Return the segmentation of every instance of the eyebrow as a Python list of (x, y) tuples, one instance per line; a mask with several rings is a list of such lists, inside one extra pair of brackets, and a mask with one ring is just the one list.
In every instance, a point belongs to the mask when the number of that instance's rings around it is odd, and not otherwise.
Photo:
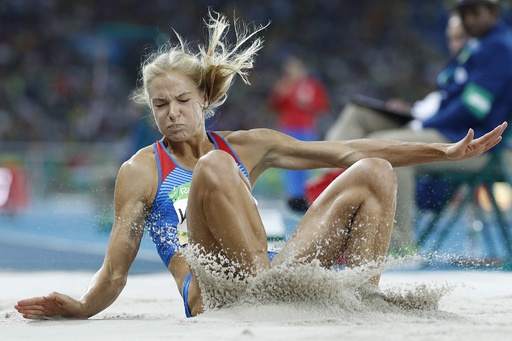
[[(172, 95), (173, 98), (179, 98), (192, 93), (191, 91), (186, 91), (188, 92), (184, 92), (177, 95)], [(166, 99), (162, 97), (157, 97), (159, 96), (152, 98), (152, 101), (165, 101)]]

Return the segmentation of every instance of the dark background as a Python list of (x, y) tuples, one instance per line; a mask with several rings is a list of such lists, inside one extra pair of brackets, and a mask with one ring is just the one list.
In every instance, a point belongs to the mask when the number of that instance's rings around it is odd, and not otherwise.
[(400, 0), (377, 1), (317, 0), (174, 1), (170, 0), (139, 1), (61, 0), (1, 0), (0, 6), (0, 141), (116, 141), (133, 137), (135, 125), (140, 118), (140, 108), (134, 108), (128, 98), (137, 81), (139, 67), (143, 54), (169, 38), (175, 39), (172, 28), (190, 42), (204, 42), (206, 31), (203, 24), (209, 7), (231, 18), (235, 15), (247, 23), (272, 24), (264, 31), (265, 47), (257, 58), (255, 68), (250, 77), (252, 87), (237, 81), (226, 104), (209, 124), (211, 128), (232, 130), (273, 125), (273, 118), (268, 113), (266, 100), (270, 87), (277, 76), (282, 58), (292, 52), (306, 60), (312, 72), (328, 86), (332, 104), (331, 116), (323, 122), (322, 130), (335, 118), (351, 94), (360, 93), (386, 98), (390, 96), (413, 100), (420, 98), (432, 89), (435, 76), (445, 63), (447, 55), (444, 37), (444, 29), (450, 6), (450, 1)]

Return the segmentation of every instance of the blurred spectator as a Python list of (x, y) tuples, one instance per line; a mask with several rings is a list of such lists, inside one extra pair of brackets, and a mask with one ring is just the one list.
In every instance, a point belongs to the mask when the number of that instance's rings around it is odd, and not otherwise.
[[(310, 75), (303, 61), (296, 56), (288, 56), (283, 63), (281, 76), (275, 83), (269, 98), (270, 107), (278, 114), (278, 125), (277, 129), (300, 140), (307, 141), (318, 140), (318, 136), (316, 119), (320, 115), (326, 114), (329, 108), (328, 95), (322, 83)], [(308, 177), (308, 172), (299, 170), (286, 170), (284, 174), (284, 186), (288, 204), (291, 209), (298, 212), (305, 212), (308, 208), (304, 193), (304, 184)]]
[[(387, 101), (386, 106), (392, 110), (396, 110), (410, 113), (414, 119), (407, 125), (414, 130), (419, 130), (422, 126), (422, 122), (433, 116), (438, 110), (442, 99), (442, 95), (441, 91), (437, 90), (430, 93), (421, 100), (416, 101), (412, 104), (397, 98), (392, 98)], [(451, 58), (455, 58), (467, 41), (468, 37), (462, 24), (460, 16), (455, 12), (450, 17), (448, 21), (445, 33), (449, 52)], [(450, 77), (455, 71), (449, 68), (456, 66), (451, 64), (438, 75), (437, 80), (439, 87), (445, 82), (444, 77)], [(334, 132), (330, 131), (331, 135)]]
[[(452, 78), (457, 64), (451, 62), (437, 75), (437, 89), (431, 92), (422, 99), (417, 101), (412, 104), (398, 98), (392, 98), (382, 103), (382, 108), (370, 108), (363, 103), (358, 103), (357, 101), (347, 104), (332, 127), (326, 132), (325, 140), (353, 139), (366, 137), (373, 132), (388, 129), (393, 129), (402, 125), (405, 128), (416, 130), (422, 129), (422, 122), (436, 114), (439, 109), (443, 95), (442, 90), (448, 80)], [(467, 41), (468, 37), (466, 33), (460, 17), (455, 11), (447, 21), (445, 36), (451, 59), (455, 58), (461, 50)], [(370, 125), (363, 125), (360, 121), (362, 114), (359, 112), (368, 110), (372, 111), (374, 115), (383, 116), (372, 120)], [(396, 112), (396, 116), (390, 117), (394, 112)], [(356, 123), (351, 121), (356, 119)], [(370, 99), (369, 103), (373, 103)]]
[[(401, 121), (377, 111), (353, 104), (349, 104), (344, 108), (333, 132), (327, 134), (328, 139), (339, 139), (368, 138), (428, 142), (454, 142), (464, 137), (470, 127), (474, 128), (475, 136), (479, 137), (490, 128), (509, 119), (512, 108), (512, 68), (512, 34), (510, 30), (500, 18), (500, 8), (497, 0), (457, 0), (456, 10), (460, 16), (466, 32), (471, 37), (460, 52), (453, 58), (437, 78), (439, 90), (438, 101), (434, 100), (434, 110), (429, 109), (430, 114), (420, 118), (420, 123), (413, 129), (409, 126), (403, 127)], [(414, 192), (416, 175), (435, 170), (464, 168), (477, 171), (486, 162), (488, 155), (457, 163), (440, 163), (396, 169), (399, 183), (396, 222), (392, 240), (392, 248), (413, 247), (413, 217), (415, 210), (415, 197)]]
[[(141, 119), (131, 114), (130, 92), (136, 84), (137, 71), (142, 55), (169, 39), (175, 39), (172, 29), (179, 27), (189, 41), (199, 40), (204, 33), (194, 23), (206, 13), (208, 6), (227, 14), (235, 12), (247, 22), (271, 23), (265, 32), (265, 47), (258, 57), (254, 72), (249, 76), (252, 86), (239, 86), (216, 116), (208, 122), (207, 128), (217, 130), (271, 127), (274, 123), (267, 106), (268, 90), (276, 78), (275, 71), (286, 53), (301, 48), (301, 57), (315, 67), (328, 91), (332, 108), (341, 108), (354, 93), (365, 93), (384, 98), (395, 96), (409, 100), (423, 97), (433, 86), (433, 79), (444, 63), (446, 51), (442, 33), (447, 15), (444, 0), (370, 0), (357, 2), (324, 0), (249, 0), (235, 3), (231, 0), (191, 1), (154, 0), (151, 4), (133, 0), (110, 0), (108, 6), (101, 0), (70, 1), (66, 0), (1, 0), (0, 8), (0, 154), (29, 150), (49, 151), (45, 142), (53, 143), (58, 160), (51, 160), (51, 156), (36, 154), (50, 166), (43, 172), (31, 171), (30, 175), (45, 174), (50, 179), (59, 179), (49, 173), (49, 169), (62, 173), (61, 165), (73, 164), (76, 160), (60, 160), (75, 152), (59, 153), (63, 149), (71, 150), (76, 143), (84, 148), (84, 153), (94, 154), (105, 143), (114, 143), (121, 151), (112, 155), (83, 155), (82, 162), (96, 163), (100, 161), (118, 165), (133, 147), (135, 126)], [(334, 118), (327, 114), (320, 121), (319, 132), (323, 135)], [(65, 184), (49, 185), (46, 181), (31, 181), (31, 185), (42, 184), (53, 190)], [(47, 193), (46, 189), (35, 192)]]
[[(119, 141), (131, 133), (132, 119), (126, 114), (130, 92), (136, 82), (136, 70), (144, 50), (149, 46), (157, 46), (174, 27), (181, 27), (192, 41), (203, 34), (192, 23), (207, 10), (203, 1), (189, 2), (157, 1), (149, 7), (138, 1), (111, 1), (109, 7), (99, 0), (77, 2), (62, 0), (3, 0), (0, 6), (0, 118), (0, 141)], [(441, 1), (427, 3), (403, 0), (351, 2), (296, 0), (270, 1), (250, 0), (235, 4), (228, 0), (213, 0), (208, 4), (226, 13), (236, 10), (247, 21), (272, 22), (266, 33), (266, 49), (258, 59), (258, 77), (251, 75), (252, 87), (237, 92), (213, 123), (211, 129), (223, 129), (229, 121), (229, 128), (244, 129), (255, 126), (271, 126), (271, 121), (263, 114), (266, 108), (262, 104), (274, 77), (273, 73), (282, 54), (292, 46), (304, 47), (304, 58), (318, 65), (327, 88), (340, 95), (331, 98), (333, 106), (342, 106), (351, 93), (376, 89), (377, 93), (390, 91), (412, 95), (421, 91), (431, 72), (427, 59), (440, 59), (442, 46), (434, 40), (417, 39), (436, 31), (437, 18), (442, 8)], [(401, 82), (395, 82), (397, 76), (386, 72), (400, 66), (404, 72), (399, 75)], [(401, 83), (408, 83), (408, 87), (399, 88)]]

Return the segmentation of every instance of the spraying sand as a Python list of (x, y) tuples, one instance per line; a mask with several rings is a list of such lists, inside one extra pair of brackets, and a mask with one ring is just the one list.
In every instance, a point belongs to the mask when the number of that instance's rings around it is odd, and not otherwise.
[(0, 340), (112, 340), (175, 339), (198, 340), (210, 339), (227, 340), (473, 340), (510, 340), (512, 336), (512, 273), (504, 271), (421, 271), (389, 270), (383, 274), (379, 291), (364, 284), (370, 273), (364, 269), (329, 271), (313, 264), (283, 267), (270, 270), (249, 281), (221, 280), (212, 276), (205, 283), (211, 296), (207, 301), (208, 310), (197, 317), (188, 319), (184, 316), (182, 300), (170, 274), (164, 273), (131, 276), (125, 289), (117, 301), (103, 312), (88, 320), (45, 319), (39, 320), (25, 320), (12, 309), (17, 299), (49, 293), (54, 290), (78, 297), (84, 292), (92, 276), (90, 272), (0, 272)]

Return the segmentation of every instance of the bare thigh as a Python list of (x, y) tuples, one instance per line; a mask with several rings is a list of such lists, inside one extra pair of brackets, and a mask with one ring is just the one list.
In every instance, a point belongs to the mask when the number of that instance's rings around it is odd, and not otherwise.
[(270, 266), (267, 254), (267, 244), (266, 233), (254, 200), (251, 193), (249, 182), (239, 169), (231, 156), (223, 151), (214, 151), (201, 158), (195, 168), (189, 194), (187, 212), (189, 243), (203, 248), (205, 252), (224, 255), (235, 264), (238, 264), (241, 271), (246, 271), (250, 274)]
[(298, 225), (294, 233), (287, 244), (273, 262), (277, 264), (294, 259), (301, 259), (305, 261), (319, 259), (324, 267), (331, 267), (344, 252), (348, 266), (356, 266), (369, 261), (379, 261), (385, 257), (389, 244), (389, 240), (392, 228), (396, 202), (396, 179), (393, 169), (387, 161), (380, 159), (364, 159), (354, 164), (335, 180), (327, 188), (315, 201)]

